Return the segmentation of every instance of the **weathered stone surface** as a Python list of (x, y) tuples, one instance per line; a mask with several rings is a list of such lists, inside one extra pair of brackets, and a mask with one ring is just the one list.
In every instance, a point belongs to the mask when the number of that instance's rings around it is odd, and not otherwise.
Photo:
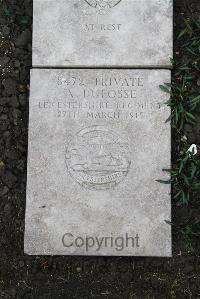
[(130, 66), (131, 67), (145, 66), (160, 67), (167, 67), (171, 66), (170, 58), (172, 58), (172, 0), (72, 0), (68, 1), (64, 0), (34, 0), (33, 52), (33, 66), (67, 66), (72, 67), (78, 66), (85, 67), (89, 66), (100, 67)]
[[(166, 70), (63, 70), (50, 70), (34, 69), (31, 75), (29, 139), (27, 197), (25, 240), (25, 253), (32, 254), (101, 255), (164, 256), (171, 256), (171, 228), (164, 220), (170, 220), (170, 186), (155, 181), (161, 179), (168, 179), (168, 174), (161, 170), (170, 167), (170, 125), (164, 121), (169, 117), (170, 111), (164, 103), (167, 99), (167, 95), (160, 90), (159, 85), (170, 80), (170, 71)], [(135, 239), (126, 239), (131, 236)]]

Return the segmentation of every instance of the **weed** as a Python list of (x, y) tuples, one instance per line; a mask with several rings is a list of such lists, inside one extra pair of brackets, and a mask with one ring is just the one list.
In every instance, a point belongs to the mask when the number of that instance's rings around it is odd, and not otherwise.
[(174, 78), (171, 84), (165, 84), (160, 87), (163, 91), (169, 93), (170, 97), (166, 104), (171, 107), (171, 116), (169, 120), (171, 120), (173, 134), (177, 144), (178, 152), (175, 157), (171, 174), (171, 181), (173, 188), (173, 199), (182, 204), (188, 204), (194, 195), (200, 193), (200, 156), (187, 153), (189, 145), (186, 139), (183, 143), (184, 130), (183, 132), (184, 124), (188, 123), (194, 126), (196, 122), (195, 114), (196, 110), (200, 105), (200, 96), (198, 88), (194, 89), (195, 84), (199, 81), (200, 63), (200, 17), (195, 24), (191, 25), (188, 19), (185, 20), (185, 28), (180, 33), (177, 39), (177, 42), (182, 44), (180, 48), (182, 52), (183, 62), (178, 64), (174, 63)]

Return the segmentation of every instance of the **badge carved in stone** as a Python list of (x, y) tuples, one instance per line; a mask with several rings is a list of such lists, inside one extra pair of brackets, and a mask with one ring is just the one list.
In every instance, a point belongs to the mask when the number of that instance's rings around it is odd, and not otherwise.
[(122, 181), (127, 174), (129, 170), (131, 162), (130, 159), (130, 153), (128, 143), (123, 141), (123, 139), (110, 130), (101, 126), (91, 126), (93, 127), (88, 127), (78, 132), (70, 142), (67, 149), (66, 156), (66, 163), (68, 171), (73, 178), (80, 184), (85, 187), (95, 190), (110, 189)]
[(114, 7), (119, 4), (122, 0), (85, 0), (91, 7), (95, 8), (100, 12), (102, 12), (113, 7)]

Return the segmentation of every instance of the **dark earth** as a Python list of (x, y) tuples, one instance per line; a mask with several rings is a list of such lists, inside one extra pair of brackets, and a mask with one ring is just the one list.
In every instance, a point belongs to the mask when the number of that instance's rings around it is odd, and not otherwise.
[[(190, 234), (190, 225), (200, 214), (200, 208), (196, 201), (192, 200), (190, 204), (181, 206), (173, 201), (172, 205), (173, 217), (173, 258), (98, 257), (28, 256), (23, 253), (23, 244), (25, 209), (26, 172), (27, 152), (28, 118), (29, 74), (31, 66), (32, 12), (32, 0), (0, 0), (0, 113), (0, 298), (35, 298), (39, 299), (76, 298), (127, 298), (150, 299), (175, 298), (200, 298), (200, 260), (199, 255), (200, 243), (198, 239)], [(181, 59), (179, 44), (176, 39), (177, 34), (181, 31), (184, 26), (183, 20), (188, 17), (193, 22), (200, 14), (200, 0), (174, 0), (175, 56), (176, 62)], [(190, 143), (200, 143), (200, 110), (197, 116), (197, 123), (195, 127), (187, 126), (185, 130)]]

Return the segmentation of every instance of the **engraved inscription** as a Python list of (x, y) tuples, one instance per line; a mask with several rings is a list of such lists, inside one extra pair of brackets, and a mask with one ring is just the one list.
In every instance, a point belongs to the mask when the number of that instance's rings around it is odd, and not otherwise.
[(89, 24), (84, 24), (83, 26), (83, 30), (87, 32), (106, 32), (104, 31), (109, 32), (120, 31), (121, 29), (122, 24), (99, 24), (89, 23), (91, 24), (87, 23)]
[(102, 126), (91, 126), (80, 131), (76, 134), (67, 147), (66, 158), (66, 163), (68, 171), (75, 180), (84, 187), (94, 190), (108, 189), (112, 188), (122, 181), (127, 174), (129, 170), (131, 162), (130, 159), (130, 153), (128, 143), (126, 142), (112, 131)]
[(89, 81), (81, 75), (77, 76), (74, 72), (68, 76), (59, 75), (55, 77), (58, 88), (62, 90), (63, 96), (60, 98), (49, 97), (48, 99), (38, 99), (38, 105), (39, 109), (48, 112), (52, 111), (58, 119), (84, 119), (93, 121), (100, 120), (126, 121), (130, 120), (135, 121), (141, 121), (145, 119), (150, 119), (153, 114), (165, 108), (165, 104), (158, 102), (152, 102), (147, 95), (141, 102), (141, 97), (144, 92), (147, 83), (145, 78), (142, 76), (134, 76), (134, 77), (119, 75), (120, 76), (114, 75), (107, 76), (101, 75), (92, 77)]

